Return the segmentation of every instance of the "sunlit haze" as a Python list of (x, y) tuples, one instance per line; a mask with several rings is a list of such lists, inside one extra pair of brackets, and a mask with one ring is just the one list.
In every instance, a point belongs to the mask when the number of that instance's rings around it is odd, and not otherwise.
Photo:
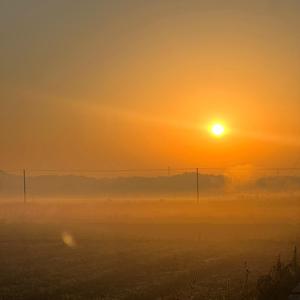
[[(154, 167), (233, 166), (243, 164), (259, 166), (296, 166), (299, 161), (299, 143), (290, 142), (300, 138), (300, 118), (299, 59), (300, 45), (298, 34), (300, 23), (300, 2), (295, 0), (266, 0), (238, 1), (234, 0), (170, 1), (72, 1), (64, 0), (56, 1), (0, 1), (1, 42), (0, 123), (1, 140), (0, 161), (2, 168), (11, 169), (23, 167), (30, 168), (145, 168)], [(208, 134), (206, 128), (210, 121), (221, 118), (229, 124), (233, 131), (218, 143)]]

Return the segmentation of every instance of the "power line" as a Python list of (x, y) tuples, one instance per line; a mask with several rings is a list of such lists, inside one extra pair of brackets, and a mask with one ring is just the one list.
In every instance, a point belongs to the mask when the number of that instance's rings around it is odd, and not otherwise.
[[(131, 173), (140, 172), (166, 172), (170, 175), (170, 171), (194, 171), (198, 169), (198, 172), (203, 171), (220, 171), (233, 173), (237, 172), (238, 173), (248, 172), (247, 168), (246, 170), (242, 169), (227, 168), (205, 167), (200, 167), (194, 168), (196, 167), (180, 168), (172, 168), (168, 167), (166, 168), (162, 168), (128, 169), (30, 169), (30, 172), (34, 172), (39, 173), (37, 172), (60, 173), (122, 173), (129, 172), (127, 173), (133, 172)], [(259, 167), (253, 169), (253, 172), (260, 172), (269, 171), (273, 172), (284, 171), (300, 171), (300, 167), (277, 167), (267, 168)], [(2, 171), (8, 173), (19, 173), (23, 172), (23, 169), (0, 169)]]

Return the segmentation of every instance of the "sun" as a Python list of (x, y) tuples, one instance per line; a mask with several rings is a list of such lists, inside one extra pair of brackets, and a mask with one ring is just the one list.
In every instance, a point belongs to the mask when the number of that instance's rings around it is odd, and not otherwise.
[(223, 125), (219, 123), (214, 123), (216, 124), (213, 124), (211, 128), (211, 132), (214, 136), (218, 137), (222, 137), (220, 136), (224, 135), (225, 131), (225, 129)]

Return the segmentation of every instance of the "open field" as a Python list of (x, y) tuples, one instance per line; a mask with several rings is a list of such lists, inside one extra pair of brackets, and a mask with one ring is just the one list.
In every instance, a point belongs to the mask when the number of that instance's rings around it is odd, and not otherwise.
[(38, 198), (28, 199), (28, 203), (24, 206), (22, 197), (16, 198), (0, 198), (0, 219), (4, 222), (56, 222), (71, 222), (132, 223), (218, 223), (259, 224), (263, 223), (272, 224), (300, 224), (299, 218), (300, 214), (300, 195), (273, 194), (268, 193), (264, 194), (254, 194), (246, 195), (241, 194), (225, 196), (221, 196), (201, 197), (198, 204), (195, 199), (186, 201), (180, 200), (151, 200), (144, 198), (136, 198), (130, 201), (126, 201), (110, 199), (106, 200), (100, 200), (96, 198), (82, 198), (78, 197), (58, 198)]
[(32, 203), (25, 206), (18, 204), (1, 203), (0, 248), (1, 269), (0, 288), (1, 299), (154, 299), (221, 299), (229, 291), (232, 295), (239, 294), (244, 284), (246, 272), (245, 261), (250, 269), (249, 288), (255, 287), (257, 277), (268, 272), (280, 253), (284, 261), (288, 261), (291, 257), (293, 246), (300, 244), (300, 225), (295, 222), (299, 209), (297, 199), (290, 199), (281, 215), (282, 201), (276, 198), (271, 206), (269, 200), (258, 202), (253, 201), (233, 202), (214, 200), (206, 200), (198, 205), (191, 203), (173, 203), (151, 202), (147, 203), (81, 202), (71, 204), (66, 201), (58, 203)]

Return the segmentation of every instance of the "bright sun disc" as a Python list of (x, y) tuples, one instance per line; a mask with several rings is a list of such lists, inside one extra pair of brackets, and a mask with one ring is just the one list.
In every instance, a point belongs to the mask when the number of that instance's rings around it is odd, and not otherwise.
[(223, 135), (225, 130), (223, 125), (219, 124), (214, 124), (211, 129), (212, 134), (216, 136), (221, 136)]

